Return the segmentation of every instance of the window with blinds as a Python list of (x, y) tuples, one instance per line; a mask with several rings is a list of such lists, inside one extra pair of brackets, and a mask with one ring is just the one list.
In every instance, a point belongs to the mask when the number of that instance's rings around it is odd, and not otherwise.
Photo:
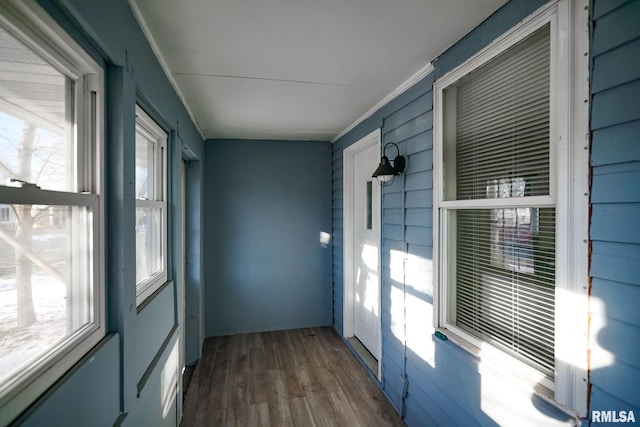
[(488, 342), (545, 373), (552, 380), (554, 376), (555, 251), (555, 207), (550, 196), (550, 30), (547, 25), (443, 90), (443, 212), (447, 226), (446, 238), (447, 252), (445, 258), (447, 274), (447, 322), (482, 342)]

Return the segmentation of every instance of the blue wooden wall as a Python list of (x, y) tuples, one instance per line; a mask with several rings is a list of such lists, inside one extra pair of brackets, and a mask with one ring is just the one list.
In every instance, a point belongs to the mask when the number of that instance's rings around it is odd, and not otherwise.
[(321, 233), (331, 234), (331, 143), (324, 141), (283, 141), (207, 140), (205, 147), (206, 167), (204, 184), (206, 221), (204, 225), (205, 255), (205, 279), (206, 335), (210, 336), (331, 325), (331, 249), (328, 242), (323, 243), (320, 238)]
[(592, 253), (590, 272), (592, 279), (592, 325), (590, 338), (592, 342), (591, 410), (633, 410), (637, 421), (640, 413), (640, 90), (640, 1), (616, 1), (594, 0), (592, 4), (591, 63), (592, 195), (592, 218), (590, 230)]
[[(178, 379), (181, 372), (178, 359), (180, 345), (178, 318), (182, 309), (177, 299), (185, 284), (180, 281), (183, 255), (180, 246), (182, 215), (177, 203), (182, 197), (179, 168), (182, 158), (190, 158), (194, 173), (188, 174), (189, 187), (197, 194), (202, 180), (203, 141), (161, 68), (142, 32), (126, 0), (38, 0), (43, 8), (82, 46), (104, 67), (105, 75), (104, 105), (106, 190), (103, 194), (106, 206), (106, 292), (107, 336), (18, 419), (17, 424), (28, 426), (58, 425), (63, 426), (95, 426), (132, 425), (176, 426), (181, 399), (178, 395)], [(135, 103), (140, 103), (169, 133), (169, 248), (169, 283), (140, 307), (136, 309), (135, 286), (135, 216), (134, 183)], [(201, 313), (196, 309), (190, 312), (192, 319), (190, 360), (198, 359), (202, 345), (202, 334), (199, 329)], [(199, 288), (202, 282), (199, 259), (192, 259), (194, 267), (188, 271), (192, 305), (199, 307), (201, 299)], [(193, 257), (199, 258), (199, 235), (187, 237), (187, 244)], [(188, 224), (198, 224), (201, 213), (197, 203), (192, 203), (193, 208), (185, 219)]]
[[(512, 0), (436, 60), (434, 72), (375, 113), (334, 144), (333, 160), (334, 296), (334, 326), (341, 334), (343, 326), (343, 209), (343, 150), (376, 128), (381, 128), (385, 142), (395, 141), (409, 161), (406, 173), (383, 191), (382, 214), (382, 291), (383, 373), (380, 387), (410, 426), (444, 425), (571, 425), (576, 421), (533, 394), (512, 385), (498, 369), (487, 368), (454, 344), (433, 337), (432, 230), (433, 217), (432, 204), (432, 83), (488, 44), (546, 2)], [(640, 395), (639, 360), (640, 345), (624, 345), (638, 342), (639, 263), (640, 257), (639, 199), (640, 167), (640, 66), (629, 58), (640, 57), (640, 1), (596, 3), (592, 11), (595, 21), (592, 44), (593, 136), (593, 216), (591, 228), (593, 251), (591, 268), (593, 287), (594, 317), (604, 327), (596, 337), (595, 356), (610, 363), (591, 372), (591, 409), (637, 410)], [(403, 388), (406, 381), (408, 385), (406, 395)]]

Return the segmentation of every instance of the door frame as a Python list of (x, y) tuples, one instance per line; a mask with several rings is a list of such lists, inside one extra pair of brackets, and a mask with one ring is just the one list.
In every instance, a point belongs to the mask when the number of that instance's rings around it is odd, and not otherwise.
[[(354, 269), (355, 265), (354, 236), (355, 232), (354, 223), (354, 175), (355, 155), (375, 145), (379, 154), (381, 149), (381, 129), (378, 128), (348, 147), (343, 152), (343, 233), (344, 242), (343, 249), (344, 270), (343, 275), (343, 338), (349, 338), (354, 336), (354, 316), (355, 290)], [(382, 374), (382, 334), (381, 289), (382, 285), (381, 276), (382, 272), (381, 255), (381, 247), (382, 217), (381, 213), (382, 195), (382, 189), (377, 204), (372, 207), (373, 213), (379, 217), (380, 230), (377, 236), (378, 252), (378, 311), (379, 315), (378, 330), (378, 354), (379, 354), (377, 378), (381, 382)], [(371, 171), (375, 170), (378, 165), (371, 165)]]

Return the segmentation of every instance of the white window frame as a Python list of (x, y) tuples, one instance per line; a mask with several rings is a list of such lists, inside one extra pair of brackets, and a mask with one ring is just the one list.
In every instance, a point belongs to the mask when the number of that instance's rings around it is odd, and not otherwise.
[(91, 245), (92, 286), (89, 290), (90, 309), (93, 313), (93, 321), (77, 331), (27, 369), (18, 377), (0, 386), (0, 425), (7, 425), (66, 373), (76, 363), (104, 338), (106, 329), (104, 263), (104, 203), (102, 198), (104, 177), (103, 161), (104, 155), (102, 117), (104, 70), (33, 0), (6, 0), (0, 3), (0, 19), (4, 27), (23, 43), (33, 50), (63, 74), (75, 81), (75, 132), (71, 137), (75, 139), (76, 150), (75, 191), (52, 191), (29, 185), (13, 187), (0, 186), (0, 199), (3, 204), (32, 204), (54, 206), (72, 206), (88, 208), (92, 220)]
[[(588, 160), (589, 137), (588, 116), (588, 2), (584, 0), (555, 0), (542, 7), (481, 51), (434, 83), (434, 268), (435, 298), (434, 322), (437, 328), (457, 344), (479, 357), (480, 363), (496, 367), (515, 381), (529, 384), (537, 394), (571, 414), (583, 417), (587, 415), (588, 317)], [(444, 90), (468, 74), (547, 24), (551, 27), (550, 196), (529, 197), (524, 200), (504, 199), (505, 207), (514, 207), (533, 202), (556, 207), (556, 284), (555, 307), (555, 380), (548, 384), (540, 372), (491, 345), (475, 338), (447, 322), (447, 238), (446, 216), (447, 208), (464, 207), (458, 203), (446, 201), (444, 197), (443, 140)], [(487, 200), (493, 205), (496, 200)]]
[[(167, 282), (167, 183), (167, 143), (168, 135), (140, 106), (136, 104), (136, 130), (155, 142), (153, 161), (153, 190), (147, 199), (135, 199), (136, 208), (155, 208), (161, 210), (161, 247), (162, 261), (160, 270), (136, 285), (136, 302), (139, 306)], [(157, 156), (158, 151), (163, 154)]]

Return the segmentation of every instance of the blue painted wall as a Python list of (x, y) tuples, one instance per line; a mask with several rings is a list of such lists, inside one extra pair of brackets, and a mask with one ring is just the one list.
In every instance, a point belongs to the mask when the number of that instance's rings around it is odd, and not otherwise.
[(607, 362), (596, 365), (589, 376), (592, 385), (591, 404), (592, 410), (634, 410), (637, 422), (640, 411), (640, 305), (640, 60), (640, 1), (615, 1), (593, 0), (592, 6), (591, 62), (592, 196), (592, 218), (590, 232), (592, 243), (592, 255), (590, 271), (592, 278), (592, 323), (602, 326), (590, 336), (593, 343), (592, 358)]
[[(501, 372), (480, 366), (475, 358), (455, 345), (433, 338), (433, 286), (431, 282), (433, 253), (432, 162), (432, 82), (463, 62), (546, 2), (513, 0), (435, 60), (435, 71), (378, 111), (333, 145), (333, 230), (334, 234), (333, 275), (334, 326), (341, 334), (343, 326), (343, 187), (343, 150), (376, 128), (381, 128), (385, 142), (396, 142), (409, 161), (406, 173), (382, 191), (382, 291), (383, 377), (380, 387), (410, 426), (443, 425), (566, 425), (574, 422), (570, 417), (528, 392), (505, 380)], [(638, 342), (638, 324), (640, 240), (639, 218), (640, 138), (640, 67), (628, 59), (640, 56), (640, 1), (596, 3), (592, 12), (595, 18), (592, 52), (593, 128), (593, 218), (591, 228), (593, 247), (591, 270), (593, 277), (593, 296), (603, 301), (606, 331), (597, 337), (600, 347), (612, 353), (615, 363), (605, 368), (592, 371), (591, 409), (637, 410), (640, 393), (638, 345), (624, 346), (623, 342)], [(403, 397), (404, 378), (408, 381), (408, 393)]]
[(331, 233), (331, 146), (330, 142), (283, 141), (208, 140), (205, 145), (206, 170), (205, 175), (205, 280), (206, 334), (210, 336), (326, 325), (331, 325), (331, 246), (320, 242), (320, 232)]
[[(186, 223), (198, 228), (201, 215), (199, 191), (203, 175), (201, 164), (204, 157), (203, 141), (161, 68), (137, 23), (126, 0), (38, 0), (42, 7), (105, 68), (105, 174), (107, 181), (104, 196), (106, 207), (106, 235), (107, 337), (21, 416), (17, 423), (26, 426), (59, 425), (69, 426), (156, 425), (175, 426), (181, 401), (177, 394), (177, 379), (179, 375), (179, 315), (181, 309), (177, 299), (185, 285), (181, 279), (183, 253), (177, 243), (182, 239), (180, 228), (182, 214), (177, 203), (182, 198), (178, 167), (183, 157), (190, 159), (192, 168), (188, 176), (188, 186), (198, 197), (191, 205)], [(169, 262), (169, 283), (141, 307), (136, 310), (135, 287), (135, 222), (134, 175), (135, 105), (137, 101), (169, 132), (169, 246), (171, 250)], [(202, 277), (199, 233), (187, 238), (187, 251), (194, 260), (187, 273), (192, 308), (189, 313), (192, 321), (190, 359), (197, 360), (202, 344), (201, 311)]]

